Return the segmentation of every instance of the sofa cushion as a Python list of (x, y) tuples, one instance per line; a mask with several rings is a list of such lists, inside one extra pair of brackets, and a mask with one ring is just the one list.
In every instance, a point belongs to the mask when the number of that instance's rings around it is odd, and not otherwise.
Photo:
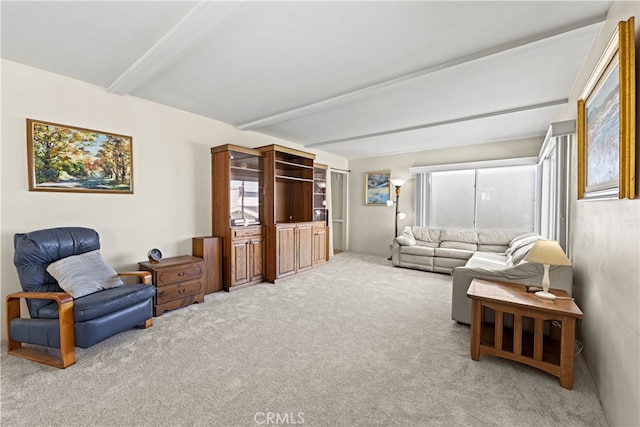
[(505, 252), (508, 248), (508, 246), (504, 245), (478, 245), (478, 251), (494, 253), (499, 253), (504, 254)]
[(451, 258), (455, 259), (468, 260), (474, 253), (474, 251), (461, 249), (447, 248), (435, 248), (435, 256), (442, 258)]
[(426, 271), (433, 272), (433, 265), (434, 257), (428, 257), (417, 255), (405, 254), (401, 254), (401, 262), (398, 266)]
[(416, 245), (424, 247), (436, 248), (440, 246), (440, 243), (436, 242), (431, 242), (419, 240), (416, 240)]
[(52, 263), (46, 269), (57, 281), (61, 288), (75, 299), (101, 290), (125, 285), (119, 277), (116, 271), (105, 263), (102, 258), (98, 249), (81, 254), (66, 257)]
[(477, 244), (478, 242), (478, 233), (474, 230), (447, 229), (442, 229), (440, 237), (441, 241), (452, 241)]
[(478, 251), (486, 252), (503, 253), (508, 249), (513, 238), (521, 234), (521, 231), (509, 230), (480, 230), (478, 233)]
[[(74, 300), (74, 322), (80, 322), (95, 319), (152, 298), (155, 294), (155, 286), (147, 284), (137, 284), (117, 287), (108, 289), (85, 296)], [(39, 317), (50, 319), (58, 318), (58, 307), (57, 303), (53, 302), (39, 309)]]
[(400, 248), (400, 253), (403, 254), (417, 255), (431, 257), (435, 256), (435, 248), (424, 246), (420, 246), (416, 245), (414, 246), (404, 246)]
[(441, 229), (433, 227), (429, 227), (413, 226), (412, 229), (413, 234), (418, 244), (425, 246), (437, 247), (441, 241)]
[(433, 267), (434, 272), (450, 274), (455, 268), (464, 266), (469, 261), (465, 259), (459, 259), (440, 257), (436, 257), (432, 259), (434, 260)]
[(443, 241), (440, 245), (441, 248), (450, 249), (460, 249), (470, 251), (474, 251), (474, 253), (477, 249), (477, 245), (473, 243), (468, 243), (453, 241)]
[(496, 245), (509, 246), (512, 240), (523, 232), (520, 231), (510, 230), (478, 230), (478, 243), (485, 245)]

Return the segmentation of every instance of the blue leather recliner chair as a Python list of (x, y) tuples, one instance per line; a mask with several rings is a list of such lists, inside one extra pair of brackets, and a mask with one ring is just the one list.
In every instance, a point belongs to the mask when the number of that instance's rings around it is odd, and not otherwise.
[[(150, 273), (141, 271), (116, 274), (120, 276), (137, 276), (142, 283), (113, 287), (88, 294), (75, 299), (61, 288), (56, 280), (47, 270), (50, 264), (61, 259), (98, 250), (100, 246), (98, 233), (93, 229), (78, 227), (64, 227), (40, 230), (14, 236), (14, 261), (23, 291), (6, 296), (7, 310), (8, 353), (60, 368), (65, 368), (75, 362), (75, 347), (89, 347), (123, 331), (139, 326), (146, 328), (152, 326), (152, 311), (155, 288), (151, 283)], [(60, 349), (60, 357), (33, 346), (22, 346), (22, 342)], [(25, 299), (31, 318), (20, 318), (20, 299)]]

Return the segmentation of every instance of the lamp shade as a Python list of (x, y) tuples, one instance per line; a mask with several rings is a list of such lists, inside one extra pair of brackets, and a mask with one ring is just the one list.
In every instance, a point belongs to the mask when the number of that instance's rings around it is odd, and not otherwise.
[(388, 180), (396, 187), (401, 187), (406, 181), (407, 180), (396, 178), (395, 178)]
[(557, 241), (553, 240), (537, 240), (533, 247), (524, 258), (526, 261), (546, 265), (551, 265), (568, 266), (572, 264), (562, 249)]

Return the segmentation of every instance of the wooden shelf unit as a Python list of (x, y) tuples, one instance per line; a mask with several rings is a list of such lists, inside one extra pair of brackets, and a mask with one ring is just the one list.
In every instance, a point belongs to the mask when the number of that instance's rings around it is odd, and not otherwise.
[[(327, 166), (314, 163), (315, 155), (310, 153), (277, 145), (270, 145), (253, 149), (228, 144), (211, 148), (212, 170), (212, 234), (222, 238), (222, 280), (224, 290), (231, 291), (265, 281), (273, 282), (310, 269), (328, 260), (328, 209), (326, 195)], [(318, 209), (314, 209), (317, 200)]]
[(314, 154), (276, 145), (269, 145), (259, 149), (264, 154), (265, 216), (265, 279), (273, 282), (311, 268), (313, 257), (313, 222)]
[(328, 166), (323, 164), (315, 163), (313, 177), (313, 219), (314, 223), (313, 238), (313, 265), (325, 263), (329, 258), (329, 222), (329, 203), (327, 199), (327, 190)]
[(231, 291), (262, 282), (264, 249), (263, 240), (263, 224), (265, 191), (264, 186), (263, 155), (259, 150), (227, 144), (211, 148), (212, 182), (212, 234), (222, 238), (222, 278), (224, 290)]

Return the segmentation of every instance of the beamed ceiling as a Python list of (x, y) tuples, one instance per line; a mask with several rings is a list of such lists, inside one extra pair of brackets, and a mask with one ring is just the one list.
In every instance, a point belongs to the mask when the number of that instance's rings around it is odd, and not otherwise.
[(14, 2), (2, 1), (2, 58), (98, 85), (115, 94), (138, 97), (228, 123), (239, 129), (274, 136), (351, 159), (544, 136), (551, 122), (557, 119), (586, 56), (606, 16), (611, 1), (374, 1), (215, 2), (125, 1)]

